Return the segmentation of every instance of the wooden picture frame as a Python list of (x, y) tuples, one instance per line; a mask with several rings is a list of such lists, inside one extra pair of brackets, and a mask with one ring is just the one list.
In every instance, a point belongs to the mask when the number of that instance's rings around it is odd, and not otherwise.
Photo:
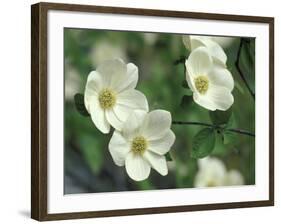
[[(75, 219), (97, 217), (119, 216), (162, 213), (179, 212), (233, 208), (268, 206), (274, 206), (274, 18), (266, 17), (231, 15), (174, 11), (169, 11), (129, 8), (123, 8), (83, 5), (48, 3), (39, 3), (31, 6), (31, 26), (32, 30), (31, 35), (32, 42), (31, 51), (32, 64), (31, 65), (31, 86), (32, 90), (31, 95), (32, 145), (31, 150), (32, 154), (31, 175), (31, 196), (31, 218), (41, 221), (65, 219)], [(124, 15), (175, 18), (201, 19), (215, 21), (229, 21), (268, 24), (269, 28), (269, 106), (269, 161), (268, 200), (245, 201), (241, 202), (189, 205), (122, 209), (112, 210), (54, 213), (50, 214), (48, 211), (48, 125), (48, 77), (47, 72), (48, 68), (47, 64), (48, 58), (47, 52), (48, 46), (48, 14), (49, 10), (60, 11), (82, 12), (93, 13), (116, 14)]]

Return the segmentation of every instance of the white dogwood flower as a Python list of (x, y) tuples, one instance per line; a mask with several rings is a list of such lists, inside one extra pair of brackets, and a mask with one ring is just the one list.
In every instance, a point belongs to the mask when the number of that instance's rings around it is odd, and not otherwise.
[(86, 84), (84, 102), (86, 108), (91, 116), (93, 122), (100, 131), (104, 133), (109, 133), (111, 124), (116, 130), (121, 130), (123, 122), (126, 120), (133, 110), (138, 109), (148, 111), (148, 104), (145, 95), (139, 91), (135, 89), (138, 79), (138, 69), (134, 64), (130, 63), (126, 65), (122, 60), (118, 59), (114, 60), (107, 60), (97, 67), (96, 71), (92, 71), (89, 75)]
[(231, 93), (234, 87), (234, 81), (232, 76), (228, 69), (214, 62), (213, 58), (209, 52), (208, 48), (204, 47), (199, 47), (192, 51), (185, 63), (186, 69), (186, 79), (189, 86), (193, 93), (193, 98), (196, 103), (205, 108), (213, 111), (218, 109), (224, 111), (230, 108), (234, 101), (234, 99)]
[(223, 66), (225, 66), (227, 59), (227, 57), (222, 47), (210, 37), (204, 36), (188, 35), (184, 35), (183, 38), (183, 42), (186, 48), (190, 51), (192, 51), (198, 48), (199, 47), (205, 47), (209, 50), (210, 54), (213, 58), (215, 62)]
[(241, 185), (245, 184), (244, 183), (244, 179), (240, 172), (236, 170), (230, 170), (225, 177), (225, 182), (224, 182), (226, 186)]
[(195, 177), (194, 184), (195, 187), (205, 187), (226, 186), (243, 185), (244, 181), (243, 177), (240, 173), (240, 172), (236, 170), (232, 170), (228, 171), (222, 161), (216, 158), (212, 157), (207, 157), (203, 159), (198, 160), (199, 170)]
[(91, 48), (89, 56), (93, 66), (97, 66), (99, 65), (105, 61), (114, 59), (118, 58), (122, 58), (125, 62), (127, 61), (127, 57), (125, 49), (125, 47), (119, 44), (115, 44), (111, 41), (106, 39), (101, 40), (103, 41), (97, 41), (93, 47)]
[(127, 172), (130, 178), (136, 181), (146, 180), (150, 173), (151, 167), (164, 176), (168, 173), (167, 163), (164, 155), (169, 151), (175, 140), (175, 136), (171, 129), (171, 116), (170, 112), (162, 110), (155, 110), (148, 113), (140, 110), (135, 110), (128, 118), (123, 127), (122, 131), (115, 130), (109, 144), (109, 150), (115, 164), (119, 166), (125, 166)]
[(223, 48), (225, 49), (230, 47), (236, 40), (237, 39), (239, 38), (235, 37), (230, 37), (216, 36), (212, 36), (211, 39), (217, 43)]

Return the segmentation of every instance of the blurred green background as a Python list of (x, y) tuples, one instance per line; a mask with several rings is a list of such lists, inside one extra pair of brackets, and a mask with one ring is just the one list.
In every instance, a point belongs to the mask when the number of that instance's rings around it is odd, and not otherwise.
[[(182, 42), (182, 36), (174, 34), (106, 31), (100, 30), (74, 29), (65, 28), (64, 33), (65, 87), (64, 138), (64, 190), (65, 194), (78, 193), (102, 192), (178, 188), (189, 188), (194, 186), (194, 178), (198, 170), (197, 160), (190, 157), (191, 143), (193, 137), (202, 128), (201, 126), (173, 125), (172, 129), (176, 136), (176, 140), (170, 152), (173, 160), (168, 163), (169, 171), (168, 175), (164, 177), (152, 170), (148, 180), (137, 182), (130, 179), (126, 173), (125, 168), (116, 166), (113, 161), (108, 150), (108, 145), (112, 132), (107, 135), (102, 134), (94, 125), (89, 117), (83, 117), (76, 110), (73, 98), (76, 93), (83, 93), (88, 74), (95, 69), (98, 64), (107, 59), (121, 57), (126, 63), (131, 62), (137, 65), (139, 69), (139, 81), (136, 89), (142, 91), (146, 96), (150, 106), (150, 110), (157, 109), (163, 109), (171, 112), (173, 120), (196, 121), (211, 123), (207, 110), (194, 103), (191, 97), (186, 96), (182, 102), (183, 96), (187, 95), (187, 90), (182, 87), (184, 79), (184, 64), (175, 65), (174, 61), (189, 54)], [(235, 62), (241, 38), (219, 38), (218, 41), (224, 49), (228, 57), (227, 66), (232, 73), (235, 81), (233, 112), (235, 127), (255, 132), (255, 104), (240, 77), (235, 67)], [(221, 159), (227, 168), (240, 171), (247, 185), (255, 183), (255, 138), (243, 135), (235, 134), (230, 144), (224, 144), (218, 135), (215, 148), (211, 155)], [(246, 38), (251, 43), (242, 49), (240, 64), (253, 91), (255, 84), (254, 57), (255, 40)]]

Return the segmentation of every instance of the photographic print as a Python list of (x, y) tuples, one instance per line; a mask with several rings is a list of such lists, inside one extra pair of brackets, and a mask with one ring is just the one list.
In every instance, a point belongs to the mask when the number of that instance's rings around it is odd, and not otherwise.
[(64, 194), (154, 190), (186, 188), (204, 188), (249, 185), (255, 185), (255, 38), (243, 37), (195, 35), (166, 33), (156, 33), (64, 28)]
[(141, 9), (53, 3), (38, 3), (31, 6), (32, 47), (31, 52), (31, 109), (32, 113), (31, 166), (31, 217), (38, 221), (163, 213), (268, 206), (274, 205), (274, 17), (265, 17)]

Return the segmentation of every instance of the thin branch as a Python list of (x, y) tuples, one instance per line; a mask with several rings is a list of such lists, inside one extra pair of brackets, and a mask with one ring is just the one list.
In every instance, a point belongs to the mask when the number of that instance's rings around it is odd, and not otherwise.
[(177, 125), (199, 125), (208, 127), (217, 128), (218, 128), (218, 126), (214, 126), (216, 125), (201, 122), (197, 122), (183, 121), (172, 121), (172, 124)]
[[(177, 125), (198, 125), (208, 127), (214, 128), (216, 129), (221, 128), (220, 126), (206, 123), (200, 122), (183, 121), (172, 121), (172, 124)], [(232, 128), (225, 128), (224, 130), (237, 133), (239, 134), (246, 135), (253, 137), (255, 137), (255, 134), (245, 130)]]
[(235, 132), (239, 134), (242, 134), (250, 136), (255, 137), (255, 134), (245, 130), (239, 129), (235, 129), (231, 128), (229, 129), (225, 129), (228, 131)]
[(255, 95), (253, 91), (251, 89), (248, 82), (247, 81), (243, 73), (241, 68), (240, 67), (239, 63), (242, 50), (243, 42), (243, 38), (242, 40), (241, 38), (239, 47), (236, 60), (235, 64), (237, 68), (239, 74), (241, 78), (245, 84), (248, 90), (253, 98), (254, 99), (255, 99)]

